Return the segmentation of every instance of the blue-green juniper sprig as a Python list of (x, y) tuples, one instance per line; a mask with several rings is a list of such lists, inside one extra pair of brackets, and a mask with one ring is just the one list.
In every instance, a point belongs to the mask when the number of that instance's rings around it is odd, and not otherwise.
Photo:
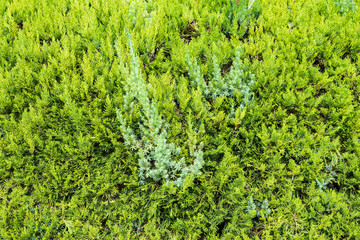
[(141, 74), (139, 62), (136, 55), (134, 46), (132, 42), (130, 34), (128, 32), (128, 43), (130, 51), (131, 69), (124, 65), (121, 58), (121, 54), (119, 48), (117, 49), (120, 60), (120, 70), (126, 77), (124, 103), (124, 107), (123, 112), (130, 112), (137, 100), (140, 107), (141, 115), (140, 113), (141, 123), (139, 123), (140, 135), (139, 137), (127, 123), (121, 110), (117, 109), (117, 116), (120, 123), (120, 128), (126, 145), (132, 149), (138, 151), (139, 159), (139, 174), (140, 182), (144, 183), (146, 179), (152, 179), (156, 181), (163, 181), (169, 185), (172, 181), (176, 186), (180, 186), (185, 180), (187, 176), (193, 174), (196, 176), (201, 175), (201, 169), (204, 163), (202, 150), (190, 151), (190, 155), (194, 158), (194, 164), (187, 166), (184, 157), (177, 161), (172, 156), (180, 154), (180, 148), (167, 141), (167, 136), (169, 129), (169, 125), (162, 118), (158, 112), (155, 102), (149, 99), (145, 82)]

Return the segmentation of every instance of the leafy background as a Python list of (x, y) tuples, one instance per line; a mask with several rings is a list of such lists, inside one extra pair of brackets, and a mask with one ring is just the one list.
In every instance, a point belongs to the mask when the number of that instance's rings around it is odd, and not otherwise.
[[(321, 0), (310, 1), (304, 0), (255, 1), (249, 10), (247, 1), (157, 0), (150, 1), (62, 0), (57, 1), (13, 0), (0, 0), (0, 239), (260, 239), (358, 239), (360, 220), (360, 110), (359, 106), (360, 28), (359, 1)], [(139, 184), (138, 154), (125, 145), (116, 113), (124, 104), (124, 76), (121, 72), (116, 46), (121, 50), (123, 62), (131, 64), (125, 28), (131, 34), (150, 98), (155, 102), (159, 113), (169, 125), (168, 141), (181, 149), (181, 155), (186, 157), (193, 139), (204, 144), (204, 164), (201, 176), (188, 180), (179, 187), (154, 181)], [(213, 55), (217, 58), (223, 77), (229, 73), (239, 44), (243, 50), (242, 58), (244, 71), (255, 73), (254, 96), (242, 119), (235, 122), (230, 116), (232, 103), (239, 107), (241, 96), (232, 98), (218, 97), (213, 100), (205, 100), (200, 89), (192, 86), (185, 53), (196, 59), (205, 81), (212, 81)], [(139, 124), (139, 109), (127, 116), (134, 130)]]

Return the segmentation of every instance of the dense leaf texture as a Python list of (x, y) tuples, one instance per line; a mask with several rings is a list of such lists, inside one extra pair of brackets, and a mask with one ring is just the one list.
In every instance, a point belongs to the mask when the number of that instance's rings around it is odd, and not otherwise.
[[(138, 0), (132, 1), (36, 0), (0, 0), (0, 239), (320, 239), (360, 239), (360, 76), (360, 13), (358, 0), (269, 1), (203, 0)], [(181, 184), (165, 184), (166, 178), (151, 171), (156, 165), (155, 158), (162, 158), (174, 165), (164, 165), (167, 170), (175, 172), (170, 182), (181, 176)], [(204, 160), (197, 173), (183, 170), (195, 163), (196, 155)], [(149, 131), (157, 131), (157, 144), (150, 144)], [(131, 82), (141, 85), (142, 92), (135, 91)], [(146, 114), (156, 120), (146, 124)], [(148, 160), (144, 166), (139, 165), (144, 157)], [(142, 179), (141, 168), (147, 167), (143, 173), (148, 175)], [(132, 40), (132, 47), (128, 46), (129, 34)], [(150, 149), (143, 148), (147, 143)]]

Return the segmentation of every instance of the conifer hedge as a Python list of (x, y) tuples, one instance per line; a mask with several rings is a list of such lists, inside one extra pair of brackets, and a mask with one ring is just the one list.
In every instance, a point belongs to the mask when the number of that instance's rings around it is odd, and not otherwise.
[(360, 239), (360, 18), (360, 0), (250, 0), (132, 0), (113, 1), (107, 0), (0, 0), (0, 239)]

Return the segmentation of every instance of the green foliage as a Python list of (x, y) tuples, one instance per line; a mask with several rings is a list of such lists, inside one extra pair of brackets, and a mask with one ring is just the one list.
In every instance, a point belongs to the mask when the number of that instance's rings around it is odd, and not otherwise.
[[(359, 239), (360, 213), (360, 77), (360, 13), (354, 8), (360, 1), (308, 0), (291, 1), (167, 0), (138, 1), (70, 0), (48, 1), (22, 0), (0, 1), (0, 239)], [(195, 154), (202, 154), (201, 174), (190, 174)], [(155, 159), (159, 159), (165, 171), (158, 174)], [(166, 170), (171, 184), (165, 184)], [(172, 173), (177, 163), (180, 169)]]
[(336, 5), (340, 14), (345, 15), (346, 15), (347, 12), (352, 11), (356, 11), (357, 9), (356, 3), (352, 0), (336, 0)]
[(187, 59), (189, 75), (193, 87), (199, 87), (204, 96), (213, 100), (218, 97), (223, 96), (230, 98), (235, 96), (234, 92), (238, 91), (242, 94), (243, 100), (241, 104), (241, 109), (243, 109), (250, 101), (253, 95), (251, 87), (255, 82), (255, 75), (250, 72), (244, 72), (244, 68), (242, 65), (241, 58), (242, 50), (239, 46), (235, 57), (229, 73), (226, 78), (221, 76), (220, 68), (214, 54), (213, 59), (213, 68), (212, 79), (206, 84), (196, 60), (195, 58), (194, 63), (187, 53)]
[(269, 206), (268, 201), (266, 198), (263, 202), (257, 201), (255, 203), (252, 196), (250, 196), (246, 206), (245, 211), (246, 213), (250, 213), (251, 211), (255, 211), (256, 215), (255, 215), (257, 218), (262, 217), (268, 218), (269, 214), (271, 213), (271, 209), (269, 209)]
[(221, 26), (225, 34), (231, 35), (235, 34), (241, 37), (245, 34), (249, 24), (253, 19), (258, 17), (260, 13), (259, 4), (260, 1), (256, 1), (250, 0), (251, 1), (241, 0), (231, 0), (222, 8), (220, 8), (220, 12), (227, 17)]
[[(139, 126), (141, 139), (139, 139), (131, 128), (126, 126), (126, 119), (118, 109), (117, 114), (126, 145), (130, 146), (134, 150), (139, 150), (139, 178), (142, 185), (146, 178), (151, 178), (156, 181), (164, 180), (166, 184), (174, 183), (176, 186), (180, 186), (191, 173), (196, 176), (201, 175), (201, 169), (204, 164), (203, 157), (203, 153), (201, 149), (195, 151), (195, 146), (191, 146), (190, 154), (194, 159), (194, 163), (190, 166), (186, 166), (184, 157), (178, 161), (174, 161), (172, 154), (180, 154), (180, 148), (175, 147), (174, 143), (167, 143), (167, 137), (168, 125), (161, 117), (158, 113), (155, 102), (149, 99), (145, 83), (140, 71), (139, 64), (130, 35), (128, 33), (131, 62), (131, 71), (124, 72), (124, 66), (120, 66), (121, 72), (127, 79), (125, 88), (126, 92), (124, 99), (124, 111), (131, 114), (131, 110), (135, 108), (134, 100), (139, 102), (141, 113), (140, 117), (142, 122)], [(120, 51), (117, 52), (120, 58), (120, 65), (122, 63)]]

